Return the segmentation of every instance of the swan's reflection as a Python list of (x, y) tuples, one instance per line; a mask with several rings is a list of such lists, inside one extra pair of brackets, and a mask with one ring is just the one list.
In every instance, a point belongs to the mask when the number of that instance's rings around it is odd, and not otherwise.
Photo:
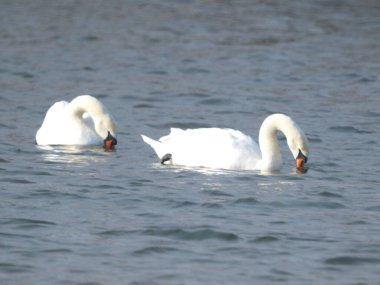
[(276, 180), (275, 181), (271, 181), (261, 182), (257, 183), (258, 188), (262, 190), (274, 190), (281, 191), (293, 188), (296, 184), (294, 181)]
[(179, 173), (185, 171), (203, 174), (203, 175), (210, 176), (226, 175), (241, 176), (248, 175), (253, 176), (257, 175), (262, 176), (281, 176), (285, 174), (280, 171), (258, 170), (241, 170), (223, 169), (215, 168), (201, 167), (189, 166), (175, 165), (169, 164), (164, 166), (158, 163), (153, 163), (151, 168), (160, 169), (169, 169), (174, 172)]
[(42, 151), (41, 156), (45, 162), (57, 164), (71, 164), (81, 166), (89, 165), (95, 162), (101, 162), (105, 161), (107, 153), (103, 151), (102, 147), (96, 146), (41, 146), (35, 146)]

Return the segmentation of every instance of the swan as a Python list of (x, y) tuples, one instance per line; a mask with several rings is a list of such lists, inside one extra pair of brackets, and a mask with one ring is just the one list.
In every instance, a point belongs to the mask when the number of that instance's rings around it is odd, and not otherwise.
[(103, 144), (107, 151), (117, 144), (116, 135), (116, 125), (113, 118), (102, 103), (94, 97), (89, 95), (80, 95), (70, 102), (62, 101), (54, 103), (48, 110), (41, 126), (36, 133), (36, 143), (39, 145), (94, 145)]
[(170, 134), (161, 138), (157, 141), (150, 138), (144, 135), (141, 135), (144, 142), (152, 147), (160, 159), (163, 165), (166, 161), (177, 165), (242, 170), (256, 170), (273, 171), (280, 170), (282, 163), (282, 159), (277, 137), (277, 132), (282, 132), (286, 137), (289, 148), (296, 161), (296, 168), (300, 171), (305, 169), (305, 165), (309, 152), (307, 139), (300, 127), (288, 116), (280, 113), (268, 116), (262, 123), (259, 134), (259, 145), (250, 137), (237, 130), (223, 128), (203, 128), (182, 130), (177, 128), (171, 128)]

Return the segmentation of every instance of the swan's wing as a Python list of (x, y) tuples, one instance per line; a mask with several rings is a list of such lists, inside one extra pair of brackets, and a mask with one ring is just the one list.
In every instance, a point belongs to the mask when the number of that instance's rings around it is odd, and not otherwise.
[(190, 129), (186, 130), (176, 129), (172, 129), (169, 135), (161, 138), (160, 141), (154, 141), (155, 143), (145, 141), (153, 147), (160, 158), (164, 155), (168, 153), (172, 154), (172, 160), (174, 164), (193, 166), (201, 166), (232, 169), (236, 168), (255, 168), (253, 166), (260, 157), (260, 152), (256, 143), (249, 137), (238, 131), (230, 129), (210, 128), (201, 128), (199, 129)]
[(72, 113), (68, 112), (69, 103), (65, 101), (60, 101), (52, 105), (47, 112), (43, 122), (36, 134), (36, 141), (38, 145), (74, 145), (93, 144), (101, 142), (101, 140), (94, 130), (94, 124), (92, 119), (86, 116), (82, 121), (78, 121), (77, 118), (72, 117)]
[(43, 124), (54, 124), (58, 121), (62, 120), (63, 117), (66, 111), (67, 107), (69, 103), (65, 101), (61, 101), (53, 104), (48, 110), (45, 116)]
[(63, 120), (68, 103), (68, 102), (64, 101), (60, 101), (53, 104), (48, 110), (46, 114), (42, 124), (36, 134), (36, 143), (40, 145), (59, 144), (60, 139), (62, 135)]
[(187, 131), (177, 128), (171, 128), (170, 131), (169, 135), (161, 137), (159, 140), (160, 142), (164, 142), (172, 140), (174, 140), (179, 137), (183, 135)]

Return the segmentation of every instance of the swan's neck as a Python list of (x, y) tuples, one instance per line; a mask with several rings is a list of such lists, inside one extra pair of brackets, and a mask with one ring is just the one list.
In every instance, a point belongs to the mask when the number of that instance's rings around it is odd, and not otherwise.
[(273, 114), (265, 119), (260, 129), (259, 138), (259, 142), (262, 158), (260, 168), (266, 170), (277, 170), (281, 168), (282, 160), (277, 137), (277, 132), (282, 132), (286, 137), (288, 145), (295, 159), (300, 149), (302, 149), (306, 154), (308, 149), (307, 144), (307, 140), (302, 131), (290, 117), (282, 114)]
[(261, 153), (262, 158), (260, 162), (260, 169), (265, 170), (269, 170), (280, 169), (282, 162), (282, 158), (279, 147), (277, 136), (277, 132), (281, 130), (277, 124), (275, 120), (265, 120), (262, 125), (260, 129), (259, 136), (259, 142)]
[(110, 117), (107, 111), (102, 103), (95, 98), (91, 96), (87, 95), (83, 95), (77, 97), (70, 102), (70, 109), (73, 116), (76, 120), (83, 122), (83, 117), (84, 113), (88, 113), (93, 120), (95, 129), (98, 134), (103, 138), (107, 137), (107, 132), (110, 131), (114, 136), (114, 126)]

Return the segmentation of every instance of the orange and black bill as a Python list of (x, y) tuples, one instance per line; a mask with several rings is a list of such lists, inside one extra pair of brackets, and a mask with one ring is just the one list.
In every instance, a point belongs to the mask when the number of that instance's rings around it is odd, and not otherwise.
[(117, 143), (117, 142), (116, 138), (112, 136), (110, 132), (108, 130), (108, 134), (105, 140), (104, 141), (104, 147), (106, 151), (108, 151), (114, 149), (114, 147)]
[(296, 166), (297, 170), (303, 170), (305, 169), (305, 165), (307, 162), (307, 157), (303, 154), (301, 150), (299, 150), (299, 152), (296, 158)]

